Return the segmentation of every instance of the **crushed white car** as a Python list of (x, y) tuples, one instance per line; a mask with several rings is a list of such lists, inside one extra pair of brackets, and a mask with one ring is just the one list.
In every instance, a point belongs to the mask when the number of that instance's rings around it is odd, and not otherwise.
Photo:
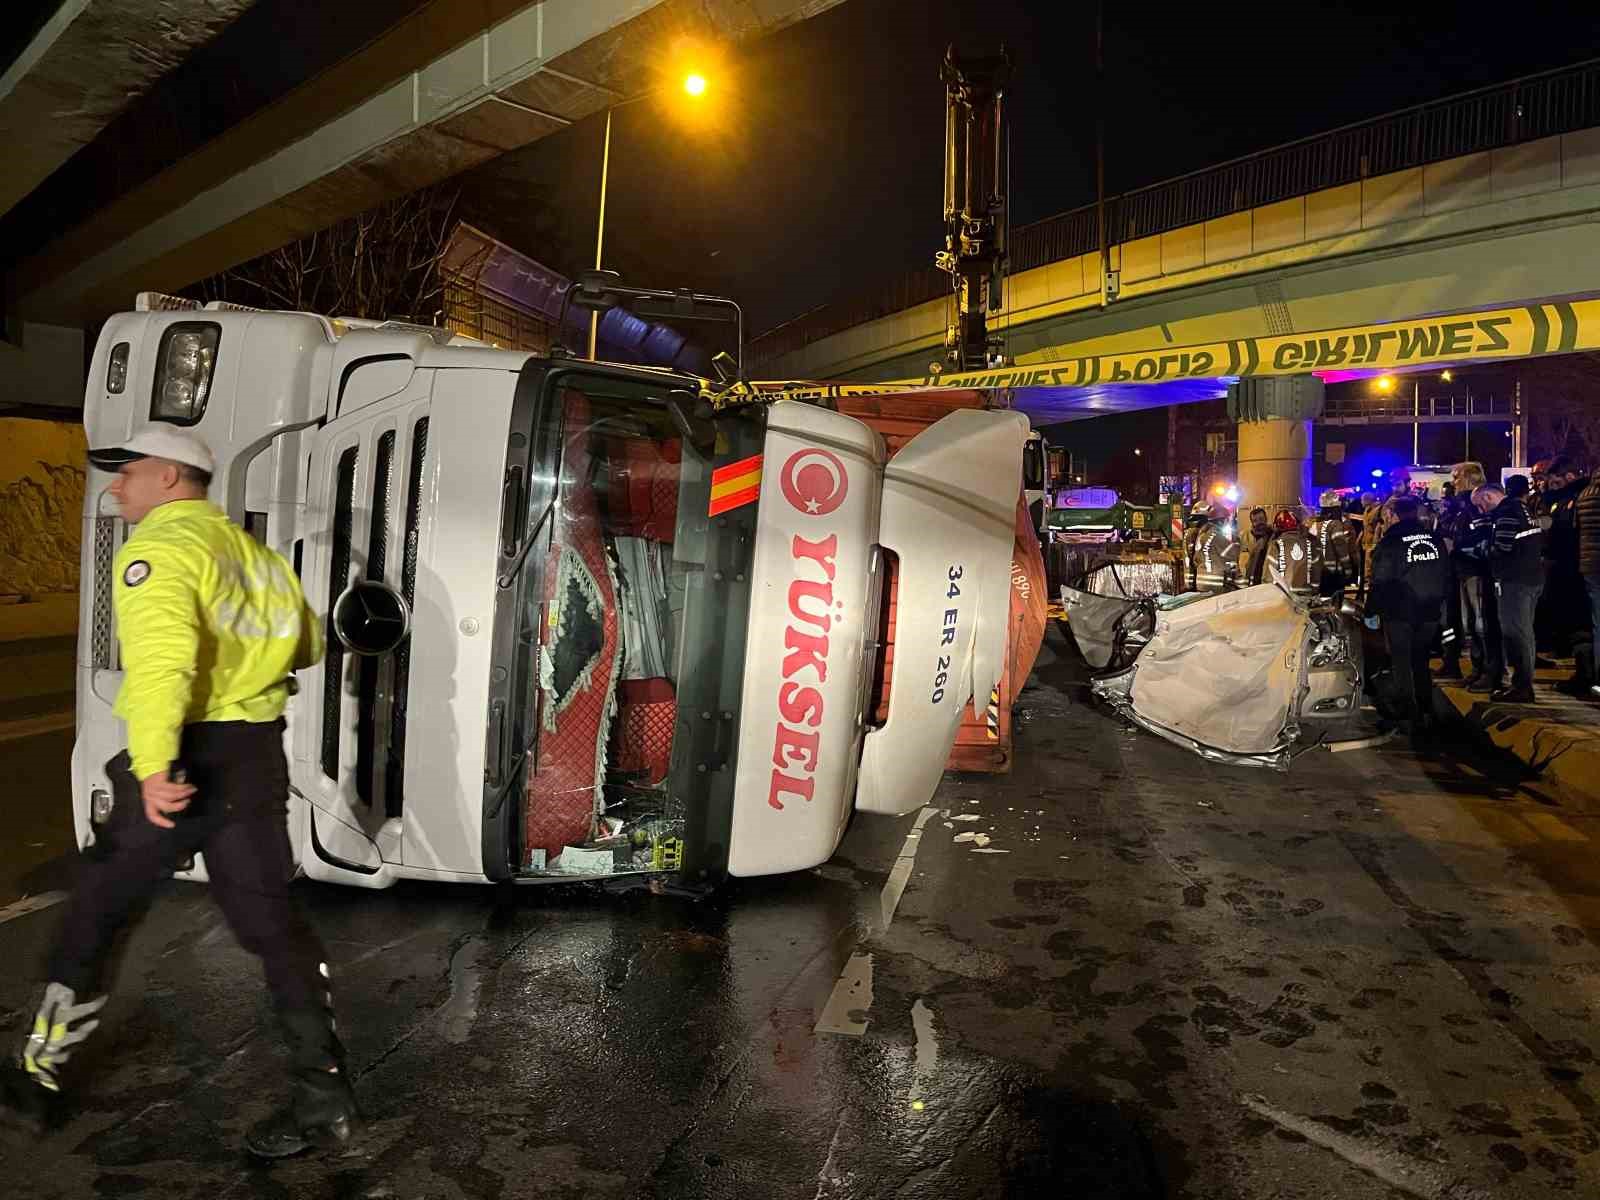
[(1292, 593), (1274, 582), (1230, 592), (1141, 595), (1104, 569), (1092, 578), (1095, 585), (1121, 593), (1113, 596), (1063, 585), (1060, 595), (1073, 638), (1095, 675), (1090, 691), (1140, 727), (1213, 761), (1287, 769), (1298, 751), (1324, 739), (1331, 728), (1360, 712), (1364, 681), (1360, 626), (1335, 600)]

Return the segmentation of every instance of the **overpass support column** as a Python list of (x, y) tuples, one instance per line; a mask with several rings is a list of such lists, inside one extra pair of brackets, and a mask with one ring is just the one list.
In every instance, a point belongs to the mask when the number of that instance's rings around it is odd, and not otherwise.
[(1246, 378), (1228, 388), (1228, 415), (1238, 423), (1238, 483), (1242, 506), (1264, 505), (1270, 509), (1310, 503), (1313, 499), (1312, 470), (1312, 422), (1323, 413), (1324, 381), (1312, 375)]

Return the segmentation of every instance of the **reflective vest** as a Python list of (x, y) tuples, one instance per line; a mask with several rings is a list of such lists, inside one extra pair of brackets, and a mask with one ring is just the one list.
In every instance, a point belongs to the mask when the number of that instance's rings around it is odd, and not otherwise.
[(133, 774), (140, 779), (165, 771), (178, 757), (183, 724), (220, 721), (270, 722), (283, 715), (289, 673), (316, 663), (322, 654), (322, 631), (289, 564), (277, 553), (259, 544), (206, 500), (168, 501), (149, 512), (114, 558), (113, 601), (124, 677), (114, 710), (126, 721)]

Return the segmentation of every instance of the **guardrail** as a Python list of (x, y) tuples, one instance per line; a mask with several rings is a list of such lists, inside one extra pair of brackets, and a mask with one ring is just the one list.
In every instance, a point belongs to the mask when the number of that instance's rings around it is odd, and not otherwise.
[(1328, 397), (1323, 414), (1318, 419), (1321, 424), (1390, 424), (1435, 423), (1455, 421), (1486, 421), (1513, 422), (1519, 417), (1514, 395), (1489, 393), (1484, 395), (1460, 394), (1413, 398), (1400, 394), (1377, 397)]
[[(1249, 155), (1106, 199), (1106, 237), (1112, 244), (1165, 232), (1312, 192), (1434, 162), (1600, 125), (1600, 58), (1405, 109)], [(950, 294), (949, 276), (928, 266), (866, 296), (820, 307), (754, 338), (746, 349), (750, 361), (765, 362), (852, 327)], [(1098, 250), (1096, 207), (1091, 204), (1013, 230), (1006, 267), (1011, 274)]]

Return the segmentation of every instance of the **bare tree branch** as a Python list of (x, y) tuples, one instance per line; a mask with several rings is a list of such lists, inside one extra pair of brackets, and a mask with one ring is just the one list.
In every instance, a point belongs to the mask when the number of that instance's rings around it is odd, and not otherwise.
[(443, 309), (442, 257), (457, 223), (458, 190), (439, 184), (392, 200), (253, 260), (200, 281), (184, 292), (197, 299), (373, 319), (403, 318), (430, 321)]

